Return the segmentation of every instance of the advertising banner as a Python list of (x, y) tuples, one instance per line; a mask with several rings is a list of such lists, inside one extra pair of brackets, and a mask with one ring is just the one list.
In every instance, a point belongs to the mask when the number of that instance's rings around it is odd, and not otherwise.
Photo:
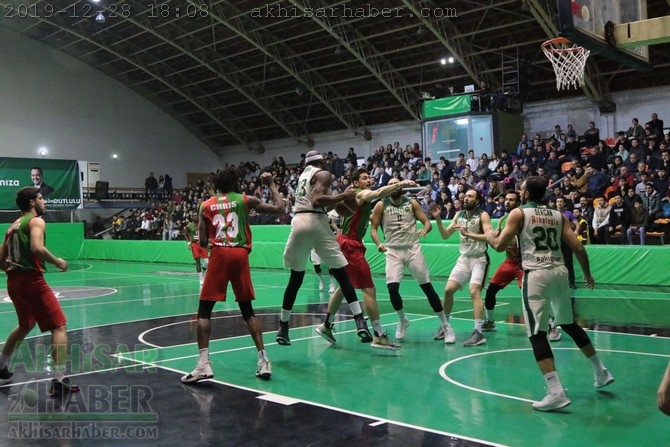
[(0, 157), (0, 210), (16, 210), (17, 206), (15, 202), (16, 192), (20, 188), (28, 186), (38, 186), (47, 202), (47, 210), (64, 209), (76, 209), (82, 204), (82, 194), (78, 161), (68, 160), (37, 159)]

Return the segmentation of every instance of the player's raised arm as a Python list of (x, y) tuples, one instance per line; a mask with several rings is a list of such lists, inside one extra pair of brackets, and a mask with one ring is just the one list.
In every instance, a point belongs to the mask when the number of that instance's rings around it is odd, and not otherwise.
[(382, 220), (384, 211), (384, 203), (380, 200), (375, 206), (372, 213), (370, 220), (371, 223), (370, 228), (370, 236), (380, 252), (385, 252), (387, 247), (382, 243), (379, 235), (378, 230)]
[(513, 240), (520, 230), (523, 223), (523, 213), (518, 208), (511, 211), (504, 229), (500, 233), (492, 228), (489, 221), (488, 229), (486, 234), (489, 245), (499, 252), (504, 251)]

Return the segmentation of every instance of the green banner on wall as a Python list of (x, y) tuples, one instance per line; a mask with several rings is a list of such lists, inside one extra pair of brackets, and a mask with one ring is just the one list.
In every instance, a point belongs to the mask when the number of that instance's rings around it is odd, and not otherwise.
[(81, 183), (79, 177), (79, 166), (77, 161), (69, 160), (56, 160), (0, 157), (0, 209), (7, 210), (13, 210), (17, 209), (15, 201), (16, 191), (22, 187), (40, 185), (41, 191), (47, 202), (47, 209), (75, 209), (81, 205), (82, 199)]
[(471, 112), (471, 96), (466, 94), (457, 96), (447, 97), (423, 102), (423, 119), (428, 119), (449, 116)]

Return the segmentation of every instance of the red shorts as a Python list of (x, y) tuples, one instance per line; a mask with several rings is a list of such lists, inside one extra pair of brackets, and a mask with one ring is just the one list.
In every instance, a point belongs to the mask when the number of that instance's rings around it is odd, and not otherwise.
[(205, 275), (204, 282), (200, 295), (200, 300), (215, 301), (226, 301), (226, 295), (228, 283), (232, 283), (232, 288), (237, 302), (244, 301), (255, 300), (255, 295), (250, 275), (249, 254), (247, 249), (240, 247), (224, 247), (214, 246), (212, 249), (208, 267)]
[(40, 272), (24, 271), (22, 272), (8, 272), (7, 289), (16, 311), (20, 328), (26, 330), (32, 329), (36, 322), (43, 333), (66, 325), (66, 318), (56, 297)]
[(208, 252), (206, 248), (202, 247), (199, 243), (193, 242), (190, 245), (191, 250), (193, 258), (194, 259), (199, 259), (197, 258), (203, 259), (208, 258)]
[(523, 271), (522, 271), (518, 262), (506, 257), (503, 263), (499, 266), (491, 280), (491, 283), (502, 287), (509, 285), (516, 277), (520, 288), (522, 287)]
[(374, 285), (369, 264), (365, 257), (366, 248), (362, 241), (341, 235), (337, 235), (337, 240), (348, 264), (344, 267), (350, 281), (355, 289), (362, 289), (375, 287)]

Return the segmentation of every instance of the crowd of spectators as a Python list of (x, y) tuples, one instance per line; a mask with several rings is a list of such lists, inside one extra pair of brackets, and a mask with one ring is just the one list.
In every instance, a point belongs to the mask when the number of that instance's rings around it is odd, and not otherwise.
[[(481, 191), (484, 199), (481, 205), (494, 219), (506, 213), (503, 204), (505, 191), (518, 190), (525, 178), (534, 175), (545, 177), (550, 185), (545, 198), (551, 206), (559, 206), (567, 213), (585, 243), (632, 243), (635, 236), (644, 244), (646, 230), (663, 231), (664, 204), (669, 209), (670, 133), (663, 134), (663, 122), (653, 113), (652, 119), (642, 127), (636, 117), (627, 131), (618, 132), (615, 138), (602, 139), (593, 121), (581, 137), (569, 123), (565, 132), (558, 124), (550, 137), (523, 134), (516, 147), (476, 157), (473, 150), (459, 154), (458, 159), (452, 162), (442, 157), (436, 160), (423, 156), (419, 143), (403, 146), (398, 142), (379, 147), (363, 164), (371, 174), (373, 189), (386, 185), (391, 178), (415, 180), (423, 189), (414, 193), (427, 213), (432, 203), (439, 205), (444, 219), (451, 219), (462, 207), (464, 193), (471, 188)], [(157, 181), (151, 172), (145, 183), (146, 192), (170, 192), (171, 200), (153, 202), (151, 208), (131, 210), (125, 217), (114, 216), (111, 233), (113, 237), (127, 239), (179, 238), (183, 227), (190, 221), (196, 219), (199, 204), (215, 193), (212, 183), (215, 173), (173, 193), (169, 175), (161, 175)], [(275, 157), (267, 169), (272, 175), (284, 202), (285, 212), (281, 217), (250, 214), (250, 224), (290, 224), (298, 178), (304, 167), (304, 153), (298, 163), (289, 167), (281, 157)], [(344, 157), (332, 152), (324, 153), (324, 168), (334, 175), (333, 189), (339, 193), (350, 185), (349, 174), (360, 163), (353, 147), (349, 149)], [(241, 191), (267, 201), (271, 200), (271, 192), (258, 181), (262, 168), (257, 162), (242, 162), (237, 166), (242, 174)]]

